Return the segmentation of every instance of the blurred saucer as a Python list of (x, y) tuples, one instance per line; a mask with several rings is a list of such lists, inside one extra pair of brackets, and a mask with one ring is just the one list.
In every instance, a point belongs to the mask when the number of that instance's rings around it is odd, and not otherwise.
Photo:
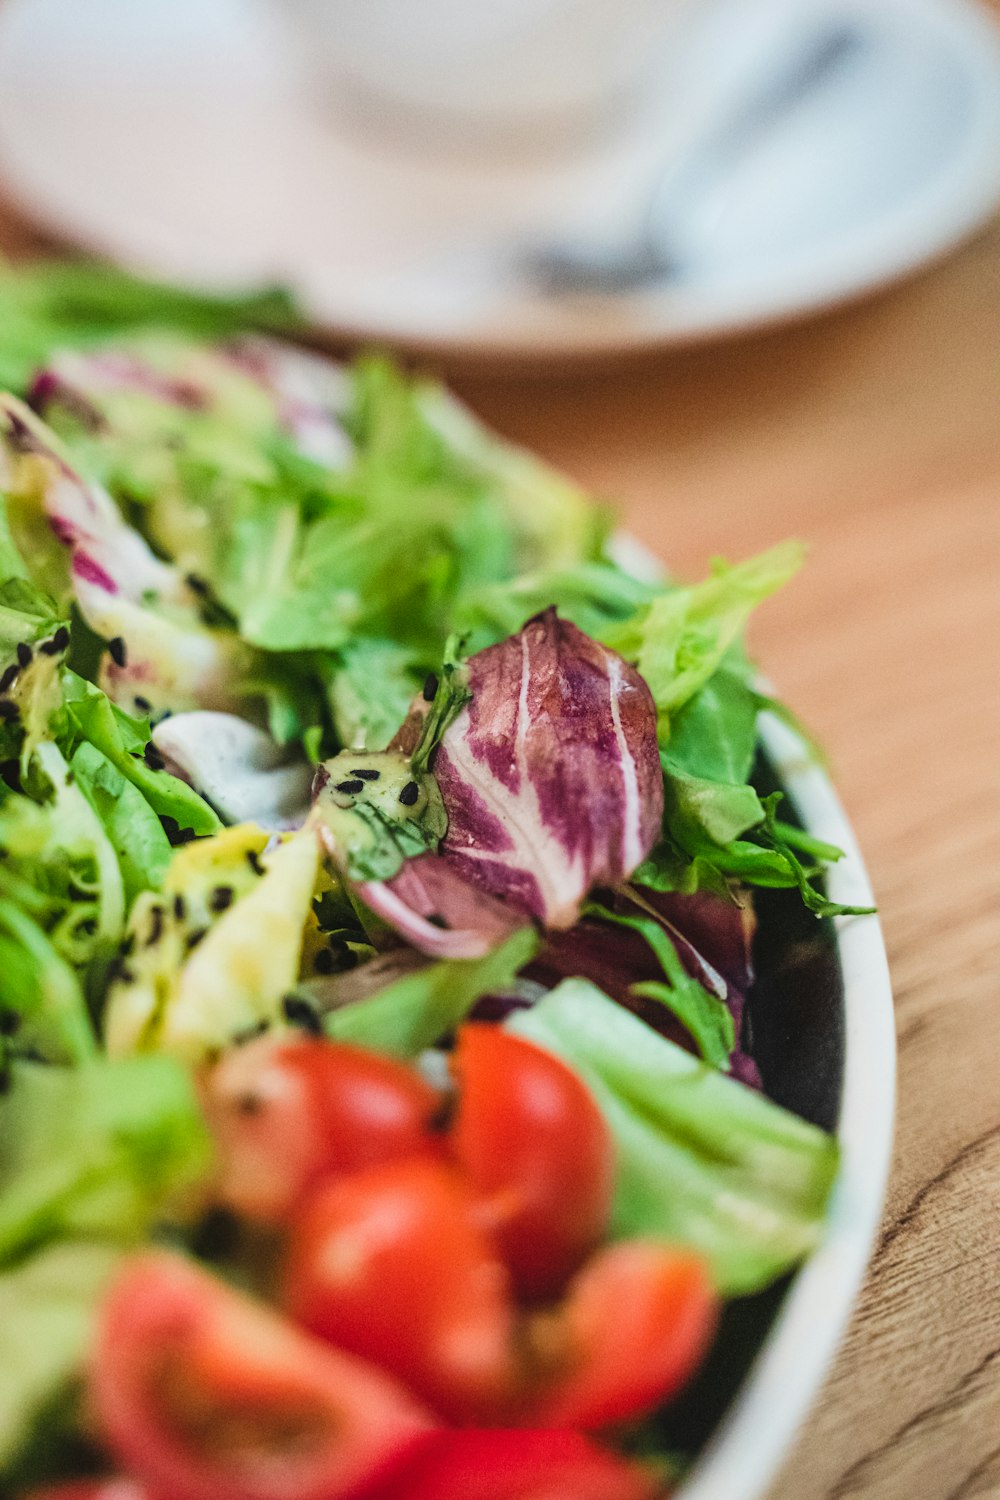
[(802, 103), (793, 117), (697, 195), (678, 230), (685, 252), (676, 275), (626, 295), (551, 295), (532, 281), (524, 253), (585, 219), (628, 212), (668, 154), (686, 108), (725, 74), (723, 54), (737, 46), (733, 1), (706, 10), (679, 60), (665, 66), (663, 89), (615, 132), (573, 152), (488, 163), (458, 147), (450, 154), (342, 122), (318, 109), (296, 78), (270, 7), (242, 0), (10, 0), (0, 13), (0, 171), (6, 191), (51, 233), (130, 267), (191, 284), (232, 288), (277, 279), (290, 285), (318, 326), (340, 335), (453, 351), (554, 356), (693, 342), (801, 315), (889, 283), (956, 244), (988, 217), (1000, 195), (1000, 47), (994, 23), (970, 0), (838, 0), (827, 6), (862, 30), (864, 45), (855, 64)]

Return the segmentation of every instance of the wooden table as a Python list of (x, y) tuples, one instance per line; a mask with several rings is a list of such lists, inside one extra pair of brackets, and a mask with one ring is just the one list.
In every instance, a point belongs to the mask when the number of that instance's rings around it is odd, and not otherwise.
[[(809, 570), (761, 614), (752, 644), (783, 692), (827, 744), (879, 896), (895, 986), (900, 1048), (898, 1146), (881, 1243), (845, 1346), (772, 1500), (979, 1500), (1000, 1495), (1000, 581), (1000, 222), (951, 259), (888, 295), (802, 326), (706, 349), (532, 378), (460, 373), (454, 383), (497, 428), (541, 451), (620, 506), (627, 525), (682, 573), (698, 576), (714, 553), (738, 558), (791, 534), (811, 543)], [(0, 210), (0, 247), (24, 249), (31, 238)]]

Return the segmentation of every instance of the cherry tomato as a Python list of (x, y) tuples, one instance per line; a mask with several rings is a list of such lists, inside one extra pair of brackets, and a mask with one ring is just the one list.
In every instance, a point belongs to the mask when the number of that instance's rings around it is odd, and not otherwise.
[(309, 1338), (276, 1314), (229, 1289), (188, 1261), (162, 1251), (132, 1257), (113, 1285), (103, 1309), (90, 1372), (90, 1393), (97, 1420), (113, 1456), (155, 1494), (174, 1500), (346, 1500), (434, 1422), (413, 1398), (382, 1372)]
[(278, 1040), (265, 1036), (231, 1050), (209, 1074), (204, 1090), (205, 1105), (219, 1154), (218, 1197), (234, 1211), (257, 1222), (280, 1224), (326, 1179), (386, 1161), (441, 1149), (431, 1126), (441, 1096), (412, 1069), (388, 1057), (353, 1046), (312, 1038)]
[(610, 1213), (614, 1174), (613, 1144), (601, 1113), (586, 1086), (564, 1063), (544, 1050), (494, 1025), (472, 1024), (461, 1028), (452, 1064), (459, 1086), (459, 1104), (450, 1140), (454, 1154), (482, 1201), (495, 1238), (521, 1294), (531, 1299), (556, 1295), (604, 1234)]
[(468, 1430), (433, 1434), (419, 1441), (387, 1476), (371, 1500), (477, 1500), (651, 1500), (661, 1490), (649, 1472), (622, 1459), (578, 1433), (568, 1431)]
[(67, 1482), (32, 1490), (25, 1500), (152, 1500), (151, 1492), (139, 1482), (125, 1476), (109, 1476), (102, 1478)]
[(284, 1276), (284, 1302), (294, 1318), (338, 1346), (376, 1362), (399, 1377), (448, 1420), (467, 1421), (492, 1412), (509, 1397), (514, 1311), (508, 1273), (473, 1215), (473, 1200), (458, 1174), (445, 1164), (416, 1159), (377, 1167), (337, 1181), (322, 1190), (293, 1229)]
[(595, 1255), (571, 1285), (564, 1305), (553, 1313), (538, 1314), (531, 1332), (537, 1358), (553, 1372), (530, 1400), (530, 1415), (540, 1426), (594, 1429), (643, 1415), (673, 1396), (689, 1378), (705, 1353), (716, 1324), (718, 1305), (702, 1261), (690, 1253), (636, 1240), (613, 1245)]

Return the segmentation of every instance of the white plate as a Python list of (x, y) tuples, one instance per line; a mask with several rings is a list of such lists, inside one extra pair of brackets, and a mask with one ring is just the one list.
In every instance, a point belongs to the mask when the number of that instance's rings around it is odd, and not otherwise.
[(127, 265), (196, 285), (235, 287), (275, 278), (291, 284), (318, 325), (338, 333), (449, 350), (551, 356), (687, 342), (799, 315), (887, 283), (947, 249), (986, 219), (1000, 194), (1000, 64), (995, 26), (970, 0), (828, 0), (865, 31), (861, 60), (829, 80), (799, 109), (794, 129), (773, 132), (713, 189), (701, 193), (679, 228), (684, 277), (628, 296), (555, 298), (544, 295), (520, 269), (517, 248), (558, 235), (585, 211), (609, 218), (648, 182), (684, 118), (683, 101), (713, 87), (722, 50), (735, 48), (724, 0), (715, 0), (652, 104), (610, 139), (572, 155), (484, 165), (457, 152), (446, 160), (406, 141), (363, 133), (316, 111), (295, 78), (269, 6), (251, 0), (10, 0), (0, 13), (0, 165), (8, 189), (51, 231)]
[[(835, 928), (844, 989), (845, 1028), (844, 1071), (838, 1129), (843, 1161), (824, 1240), (797, 1275), (747, 1379), (678, 1494), (680, 1500), (756, 1500), (766, 1492), (828, 1370), (856, 1298), (880, 1223), (892, 1147), (895, 1091), (895, 1025), (887, 962), (878, 919), (874, 917), (836, 919)], [(873, 905), (872, 893), (854, 836), (827, 777), (807, 756), (798, 737), (770, 716), (763, 716), (762, 726), (765, 749), (808, 831), (844, 849), (847, 858), (830, 868), (826, 884), (831, 898), (845, 905)]]

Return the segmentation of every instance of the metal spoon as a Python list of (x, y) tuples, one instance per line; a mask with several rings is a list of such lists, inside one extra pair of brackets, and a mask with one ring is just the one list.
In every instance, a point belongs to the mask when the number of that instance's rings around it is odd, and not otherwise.
[(682, 273), (683, 260), (671, 246), (671, 227), (682, 213), (685, 200), (737, 163), (823, 83), (849, 66), (866, 45), (866, 34), (851, 21), (828, 19), (807, 32), (792, 50), (776, 62), (771, 56), (735, 99), (725, 101), (675, 163), (659, 170), (633, 230), (612, 240), (583, 235), (537, 247), (521, 254), (522, 268), (547, 295), (560, 296), (578, 293), (626, 293)]

